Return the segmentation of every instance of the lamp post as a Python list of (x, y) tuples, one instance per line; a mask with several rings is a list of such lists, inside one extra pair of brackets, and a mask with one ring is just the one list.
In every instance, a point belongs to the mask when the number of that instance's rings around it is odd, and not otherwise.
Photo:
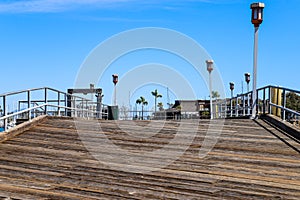
[(118, 75), (117, 74), (113, 74), (112, 77), (113, 77), (114, 89), (114, 103), (115, 107), (117, 104), (117, 100), (116, 93), (117, 93), (116, 89), (116, 85), (118, 82)]
[(212, 107), (213, 109), (212, 102), (212, 82), (211, 73), (213, 70), (213, 65), (214, 61), (212, 60), (206, 60), (207, 68), (208, 73), (209, 71), (209, 83), (210, 99), (210, 111), (211, 119), (213, 119), (213, 112)]
[(245, 73), (245, 80), (247, 84), (247, 108), (248, 106), (247, 110), (247, 114), (250, 115), (250, 108), (249, 104), (250, 106), (249, 95), (249, 89), (250, 77), (250, 73)]
[(254, 41), (254, 51), (253, 70), (253, 82), (252, 101), (252, 118), (253, 120), (256, 116), (257, 108), (257, 88), (256, 84), (257, 74), (257, 58), (258, 38), (258, 33), (259, 27), (263, 20), (263, 10), (265, 6), (264, 3), (252, 3), (250, 7), (252, 10), (252, 16), (251, 21), (255, 28)]
[(230, 84), (231, 95), (230, 104), (230, 115), (232, 118), (233, 109), (232, 111), (233, 104), (232, 106), (233, 102), (232, 104), (233, 97), (234, 83), (232, 82), (228, 83)]

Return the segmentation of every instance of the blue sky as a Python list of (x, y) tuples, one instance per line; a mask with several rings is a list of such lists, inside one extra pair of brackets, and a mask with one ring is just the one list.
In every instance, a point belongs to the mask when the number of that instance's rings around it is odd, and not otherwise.
[[(74, 0), (1, 0), (0, 5), (0, 64), (1, 70), (0, 93), (24, 89), (47, 86), (65, 91), (74, 86), (74, 82), (82, 64), (93, 49), (102, 42), (114, 35), (131, 29), (147, 27), (160, 27), (174, 30), (186, 35), (200, 44), (209, 54), (213, 58), (225, 84), (226, 92), (229, 96), (229, 82), (234, 81), (236, 85), (235, 93), (240, 93), (245, 71), (252, 74), (253, 58), (253, 37), (254, 28), (250, 21), (251, 12), (250, 8), (251, 0), (159, 0), (148, 1), (126, 0), (88, 0), (84, 1)], [(300, 5), (298, 0), (265, 0), (264, 21), (260, 28), (259, 37), (258, 80), (258, 87), (273, 84), (300, 90), (299, 83), (300, 67), (297, 59), (299, 55), (300, 39), (299, 9)], [(208, 98), (208, 90), (203, 81), (195, 77), (193, 72), (185, 69), (187, 64), (165, 53), (145, 51), (114, 62), (127, 67), (113, 66), (108, 70), (105, 78), (95, 85), (103, 88), (105, 96), (104, 102), (110, 103), (113, 89), (110, 72), (122, 75), (141, 64), (151, 62), (167, 64), (179, 72), (191, 78), (190, 83), (195, 91), (197, 98)], [(153, 100), (149, 91), (157, 88), (164, 97), (161, 101), (167, 102), (165, 86), (153, 85), (148, 85), (135, 91), (127, 91), (131, 94), (130, 102), (134, 101), (139, 96), (145, 95), (151, 105)], [(177, 95), (170, 92), (171, 101), (175, 99)], [(129, 100), (117, 100), (121, 104), (126, 104)]]

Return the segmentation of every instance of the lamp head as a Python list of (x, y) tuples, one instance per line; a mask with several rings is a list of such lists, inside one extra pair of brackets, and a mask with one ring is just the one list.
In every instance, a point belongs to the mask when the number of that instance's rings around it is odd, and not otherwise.
[(259, 26), (263, 21), (263, 10), (265, 6), (264, 3), (263, 3), (257, 2), (259, 3), (252, 3), (250, 7), (252, 10), (252, 16), (251, 20), (255, 27), (259, 27)]
[(230, 84), (230, 89), (231, 91), (234, 90), (234, 82), (232, 82), (228, 83)]
[(207, 68), (207, 70), (210, 74), (213, 70), (213, 65), (214, 61), (212, 60), (206, 60)]
[(118, 81), (118, 75), (116, 74), (114, 74), (112, 75), (113, 79), (113, 83), (116, 85)]
[(245, 80), (247, 83), (248, 85), (250, 81), (250, 73), (245, 73)]

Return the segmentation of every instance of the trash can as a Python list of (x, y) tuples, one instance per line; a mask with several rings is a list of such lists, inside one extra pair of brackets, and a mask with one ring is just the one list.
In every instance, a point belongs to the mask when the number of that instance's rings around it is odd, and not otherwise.
[(118, 106), (108, 106), (108, 120), (118, 120), (119, 113)]

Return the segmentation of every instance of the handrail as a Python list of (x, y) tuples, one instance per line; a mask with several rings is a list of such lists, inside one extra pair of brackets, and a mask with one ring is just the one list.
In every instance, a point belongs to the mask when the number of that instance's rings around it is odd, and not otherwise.
[(52, 88), (48, 87), (42, 87), (38, 88), (28, 89), (11, 92), (5, 93), (4, 94), (0, 94), (0, 97), (9, 96), (23, 93), (28, 92), (36, 91), (41, 90), (45, 90), (45, 89), (55, 92), (65, 95), (69, 95), (76, 98), (80, 98), (82, 100), (90, 101), (90, 99), (85, 98), (68, 93)]
[(282, 106), (280, 106), (276, 104), (270, 103), (270, 105), (271, 105), (278, 108), (285, 110), (298, 116), (300, 116), (300, 113), (288, 108), (286, 108)]
[[(64, 106), (54, 105), (46, 103), (44, 104), (28, 108), (11, 114), (0, 117), (0, 120), (6, 120), (11, 117), (25, 113), (27, 113), (33, 110), (43, 107), (47, 106), (51, 107), (64, 108), (68, 110), (81, 111), (83, 114), (83, 112), (90, 113), (99, 113), (99, 112), (97, 111), (93, 111), (88, 109), (76, 108), (68, 107)], [(106, 113), (100, 112), (101, 115), (109, 115)], [(7, 125), (5, 124), (4, 130), (6, 131), (7, 129)], [(30, 120), (31, 120), (30, 116), (29, 119)], [(52, 111), (47, 111), (50, 112)]]
[(40, 87), (42, 88), (35, 88), (31, 89), (21, 90), (13, 92), (3, 93), (5, 94), (0, 94), (0, 97), (7, 96), (9, 96), (22, 93), (30, 91), (33, 91), (45, 89), (45, 87)]
[[(95, 103), (90, 99), (75, 95), (55, 89), (47, 87), (42, 87), (30, 89), (22, 90), (0, 94), (0, 103), (2, 100), (1, 111), (1, 115), (0, 119), (3, 124), (5, 130), (8, 128), (10, 119), (14, 122), (19, 118), (25, 116), (19, 116), (26, 114), (26, 118), (31, 119), (41, 114), (54, 114), (58, 113), (59, 116), (62, 115), (80, 117), (92, 117), (101, 118), (106, 116), (102, 110), (104, 106), (101, 101), (96, 103), (98, 108), (88, 106), (92, 103)], [(16, 101), (18, 104), (18, 109), (9, 110), (10, 105)], [(23, 100), (20, 98), (24, 98), (24, 94), (26, 96)], [(56, 109), (48, 109), (52, 107)], [(42, 105), (38, 105), (39, 102)], [(40, 108), (44, 108), (41, 111)], [(34, 112), (31, 110), (35, 110)]]
[[(279, 86), (270, 85), (263, 87), (256, 90), (261, 90), (269, 88), (273, 88), (285, 90), (290, 91), (288, 92), (300, 93), (300, 91), (298, 90), (291, 89)], [(251, 92), (252, 94), (252, 91)]]
[[(63, 106), (54, 105), (50, 104), (45, 105), (51, 107), (53, 107), (64, 108), (69, 110), (73, 110), (76, 111), (76, 110), (80, 111), (84, 111), (90, 113), (99, 113), (99, 111), (94, 111), (87, 109), (79, 108), (75, 108)], [(102, 113), (105, 115), (107, 115), (107, 113)]]
[[(262, 87), (257, 89), (257, 100), (256, 102), (258, 106), (256, 111), (257, 115), (261, 114), (265, 114), (267, 113), (276, 115), (281, 116), (282, 120), (286, 120), (289, 115), (287, 114), (293, 114), (296, 116), (300, 116), (300, 112), (286, 107), (287, 97), (287, 93), (295, 93), (300, 94), (300, 91), (279, 86), (267, 85), (269, 86)], [(224, 106), (215, 102), (215, 107), (221, 107), (222, 109), (218, 111), (214, 110), (213, 109), (213, 113), (216, 117), (218, 113), (224, 114), (218, 116), (233, 117), (241, 117), (251, 116), (252, 112), (253, 104), (252, 96), (253, 90), (242, 94), (238, 94), (234, 97), (225, 99), (226, 102)], [(273, 107), (281, 110), (276, 110), (276, 114)]]
[(38, 106), (37, 106), (22, 110), (8, 115), (6, 115), (2, 117), (0, 117), (0, 120), (4, 120), (11, 117), (22, 114), (23, 113), (25, 113), (38, 108), (43, 107), (49, 105), (47, 104), (43, 104)]

